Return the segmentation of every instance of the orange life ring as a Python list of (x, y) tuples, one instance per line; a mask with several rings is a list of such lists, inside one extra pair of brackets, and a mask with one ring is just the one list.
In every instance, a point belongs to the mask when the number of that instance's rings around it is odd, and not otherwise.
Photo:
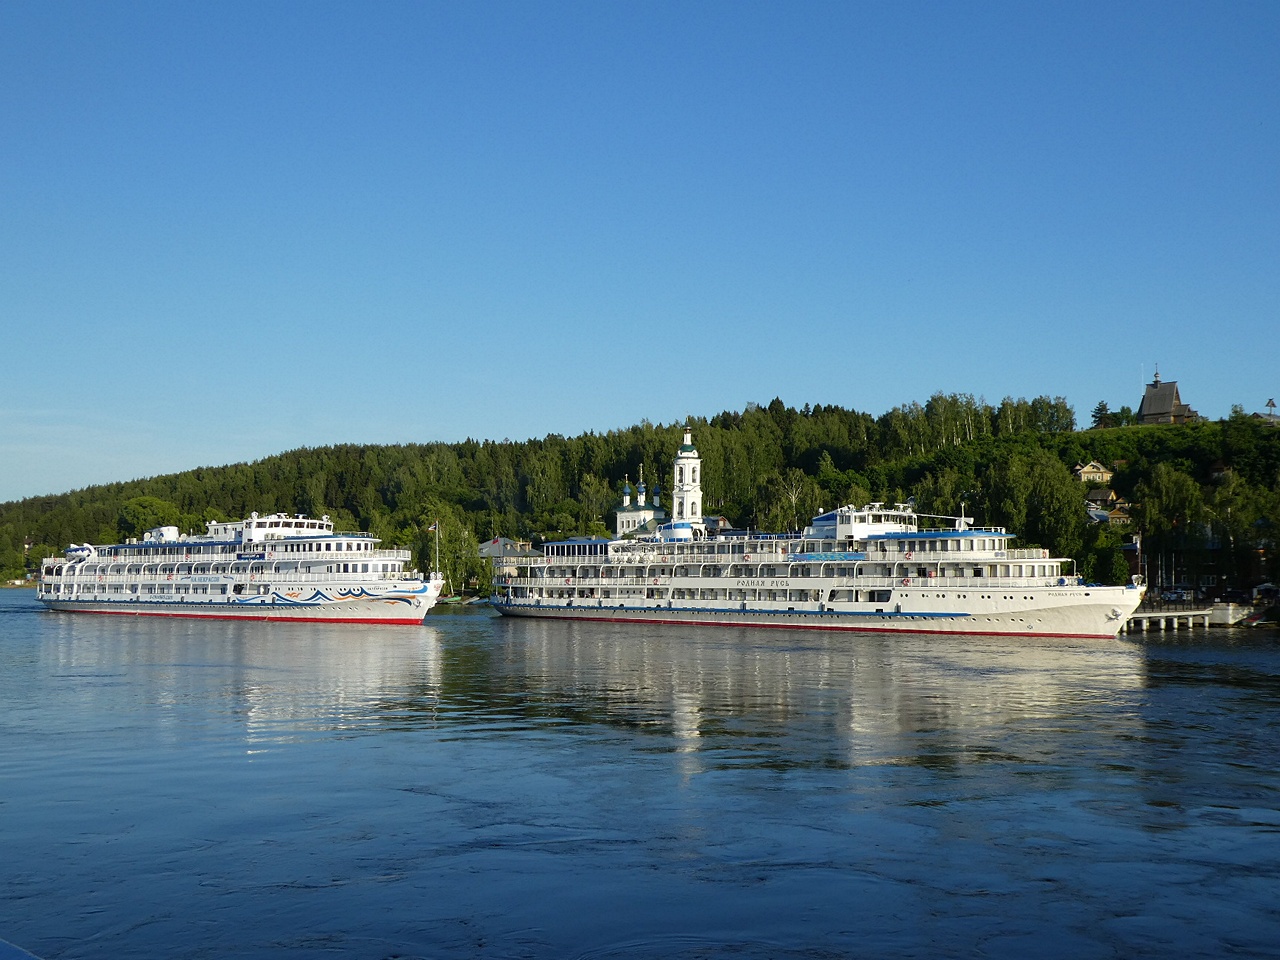
[(751, 560), (750, 555), (744, 554), (744, 561), (748, 561)]
[(904, 578), (902, 581), (902, 585), (907, 586), (909, 586), (911, 582), (910, 578)]
[(565, 584), (569, 584), (572, 582), (572, 578), (565, 578)]

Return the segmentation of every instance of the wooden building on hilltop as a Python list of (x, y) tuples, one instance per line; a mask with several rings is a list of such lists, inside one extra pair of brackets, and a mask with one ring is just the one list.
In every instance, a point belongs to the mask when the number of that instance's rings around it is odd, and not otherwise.
[(1138, 422), (1143, 425), (1154, 424), (1183, 424), (1200, 419), (1199, 415), (1188, 405), (1181, 401), (1176, 381), (1162, 382), (1157, 369), (1152, 383), (1148, 384), (1137, 412)]

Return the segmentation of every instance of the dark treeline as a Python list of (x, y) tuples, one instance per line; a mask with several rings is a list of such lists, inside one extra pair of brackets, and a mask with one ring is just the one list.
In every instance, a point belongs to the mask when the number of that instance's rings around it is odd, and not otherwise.
[[(926, 403), (895, 408), (879, 417), (835, 406), (791, 408), (779, 401), (691, 421), (703, 465), (704, 509), (746, 529), (797, 529), (819, 510), (849, 503), (914, 500), (922, 513), (954, 514), (963, 508), (979, 525), (1006, 526), (1026, 544), (1076, 558), (1089, 578), (1117, 583), (1125, 575), (1119, 528), (1089, 524), (1082, 487), (1070, 467), (1094, 459), (1117, 469), (1112, 488), (1134, 504), (1134, 521), (1152, 550), (1226, 549), (1231, 574), (1237, 579), (1261, 568), (1274, 574), (1273, 536), (1280, 527), (1280, 432), (1237, 411), (1227, 421), (1176, 426), (1107, 428), (1077, 431), (1073, 409), (1061, 397), (987, 403), (971, 396), (937, 394)], [(205, 522), (280, 511), (332, 517), (341, 529), (361, 529), (416, 550), (423, 570), (433, 565), (435, 538), (426, 529), (439, 520), (443, 566), (455, 585), (484, 575), (476, 554), (478, 543), (500, 535), (532, 540), (608, 532), (624, 476), (635, 483), (643, 463), (647, 484), (665, 489), (683, 425), (642, 423), (625, 430), (531, 440), (331, 447), (295, 450), (252, 463), (196, 470), (0, 504), (0, 573), (14, 578), (72, 542), (114, 542), (163, 523), (202, 533)]]

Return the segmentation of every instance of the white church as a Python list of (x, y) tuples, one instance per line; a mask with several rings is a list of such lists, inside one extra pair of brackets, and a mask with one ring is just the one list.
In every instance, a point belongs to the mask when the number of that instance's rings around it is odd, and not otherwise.
[(632, 504), (632, 490), (628, 478), (624, 479), (622, 507), (618, 507), (616, 521), (616, 536), (620, 538), (626, 535), (651, 532), (656, 523), (666, 519), (666, 513), (658, 504), (659, 491), (655, 486), (652, 502), (648, 501), (642, 464), (640, 468), (639, 480), (636, 492), (636, 502)]
[(652, 502), (647, 502), (642, 465), (636, 503), (632, 505), (632, 493), (629, 481), (624, 481), (623, 502), (617, 513), (616, 536), (655, 534), (662, 540), (687, 540), (705, 537), (706, 525), (701, 512), (703, 499), (700, 480), (701, 460), (692, 440), (691, 427), (685, 426), (683, 442), (674, 460), (670, 516), (660, 507), (658, 490), (655, 486)]

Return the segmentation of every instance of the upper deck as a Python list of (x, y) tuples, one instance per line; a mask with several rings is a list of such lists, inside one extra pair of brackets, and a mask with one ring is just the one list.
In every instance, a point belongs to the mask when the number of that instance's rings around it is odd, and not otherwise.
[[(207, 522), (208, 532), (206, 536), (216, 540), (238, 540), (242, 542), (254, 542), (295, 537), (313, 537), (333, 535), (333, 524), (327, 514), (318, 520), (299, 515), (276, 513), (262, 518), (254, 511), (247, 520), (227, 522)], [(369, 534), (354, 534), (351, 536), (369, 537)]]
[[(318, 519), (280, 513), (260, 517), (255, 511), (248, 519), (239, 521), (206, 521), (207, 533), (195, 535), (180, 534), (176, 526), (163, 526), (148, 530), (141, 539), (130, 539), (122, 543), (103, 545), (71, 544), (64, 553), (65, 561), (72, 564), (92, 559), (130, 559), (216, 557), (248, 550), (305, 555), (340, 552), (374, 552), (381, 539), (366, 532), (336, 532), (328, 515)], [(378, 556), (408, 557), (405, 551), (377, 550)], [(64, 558), (45, 558), (45, 565), (64, 562)]]
[[(848, 506), (819, 515), (800, 533), (771, 534), (748, 531), (720, 531), (698, 539), (674, 541), (659, 537), (611, 540), (582, 538), (544, 544), (541, 564), (577, 563), (624, 564), (682, 561), (708, 562), (750, 560), (774, 562), (886, 560), (981, 556), (993, 559), (1046, 559), (1049, 553), (1041, 549), (1009, 550), (1013, 536), (1000, 527), (974, 527), (969, 518), (917, 514), (911, 504), (896, 504), (893, 508), (877, 502), (862, 507)], [(949, 521), (948, 525), (922, 526), (920, 520)]]

